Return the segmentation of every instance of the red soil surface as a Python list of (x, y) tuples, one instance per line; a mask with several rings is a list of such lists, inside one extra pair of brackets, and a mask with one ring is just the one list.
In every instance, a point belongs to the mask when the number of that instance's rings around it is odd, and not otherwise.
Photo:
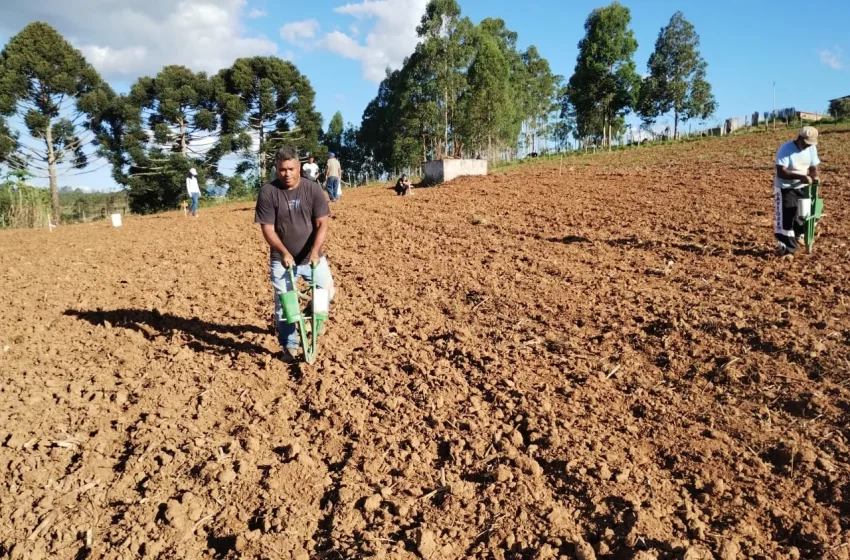
[(850, 558), (850, 244), (850, 130), (826, 129), (821, 136), (826, 212), (814, 253), (783, 260), (772, 255), (772, 157), (783, 136), (762, 134), (525, 165), (485, 178), (469, 178), (403, 198), (382, 187), (348, 191), (335, 207), (328, 249), (339, 292), (317, 364), (289, 368), (275, 358), (266, 249), (249, 205), (227, 205), (186, 220), (180, 213), (127, 218), (119, 230), (102, 223), (39, 231), (0, 231), (0, 557), (17, 558), (537, 558), (721, 558)]

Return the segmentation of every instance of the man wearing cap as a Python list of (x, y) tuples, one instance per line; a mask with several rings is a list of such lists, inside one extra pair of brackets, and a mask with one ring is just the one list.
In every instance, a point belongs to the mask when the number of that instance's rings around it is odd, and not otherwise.
[(340, 161), (336, 159), (335, 155), (332, 151), (328, 156), (326, 171), (326, 184), (329, 197), (331, 201), (337, 201), (341, 195), (341, 186), (340, 184), (342, 175)]
[(774, 189), (775, 201), (775, 236), (777, 240), (777, 254), (782, 255), (794, 254), (798, 246), (798, 237), (804, 234), (804, 224), (797, 219), (797, 200), (803, 197), (802, 189), (820, 177), (818, 167), (821, 163), (817, 153), (818, 131), (815, 127), (807, 126), (800, 130), (796, 139), (783, 144), (778, 151), (776, 159), (776, 169)]
[(191, 168), (188, 173), (186, 180), (186, 187), (188, 195), (190, 196), (192, 201), (190, 209), (193, 216), (197, 218), (198, 214), (197, 210), (198, 206), (198, 200), (200, 195), (200, 191), (197, 179), (197, 172), (195, 168)]

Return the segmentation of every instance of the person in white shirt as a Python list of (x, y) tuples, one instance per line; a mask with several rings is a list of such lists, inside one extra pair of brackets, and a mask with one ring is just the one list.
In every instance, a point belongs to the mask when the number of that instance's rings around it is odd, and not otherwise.
[(820, 162), (817, 151), (818, 133), (817, 128), (806, 126), (800, 130), (796, 139), (785, 143), (779, 148), (776, 158), (776, 170), (774, 186), (775, 206), (775, 236), (777, 240), (777, 254), (782, 255), (793, 255), (798, 247), (798, 237), (804, 234), (804, 225), (797, 217), (797, 200), (803, 197), (802, 189), (819, 178), (819, 168)]
[(198, 216), (198, 202), (200, 195), (200, 191), (197, 179), (197, 172), (195, 168), (191, 168), (186, 179), (186, 188), (188, 193), (192, 200), (190, 210), (193, 216), (197, 218)]
[(314, 161), (313, 155), (308, 157), (308, 162), (303, 165), (302, 167), (304, 174), (303, 176), (309, 180), (316, 182), (318, 182), (319, 171), (319, 167)]

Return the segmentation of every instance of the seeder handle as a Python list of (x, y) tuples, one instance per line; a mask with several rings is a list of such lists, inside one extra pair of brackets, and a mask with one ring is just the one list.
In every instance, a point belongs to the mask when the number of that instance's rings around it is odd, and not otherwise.
[[(318, 333), (321, 326), (322, 320), (318, 319), (314, 309), (311, 309), (310, 317), (311, 327), (309, 338), (306, 336), (305, 327), (302, 320), (301, 329), (301, 336), (305, 359), (308, 364), (312, 364), (316, 361), (318, 350)], [(315, 301), (316, 280), (315, 275), (316, 275), (317, 263), (311, 260), (311, 279), (310, 283), (311, 295), (311, 302)]]

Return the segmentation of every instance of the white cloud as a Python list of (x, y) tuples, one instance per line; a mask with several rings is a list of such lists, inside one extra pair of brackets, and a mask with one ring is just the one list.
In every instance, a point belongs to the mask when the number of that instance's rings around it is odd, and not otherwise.
[(281, 37), (290, 43), (295, 44), (299, 43), (302, 39), (310, 39), (314, 38), (319, 28), (319, 22), (313, 18), (308, 20), (298, 21), (286, 23), (280, 30)]
[(826, 49), (819, 51), (821, 63), (826, 65), (833, 69), (838, 70), (844, 69), (845, 65), (843, 61), (843, 50), (837, 46), (832, 50)]
[(257, 8), (253, 8), (248, 12), (247, 16), (249, 19), (253, 19), (260, 18), (267, 16), (267, 12), (261, 9)]
[(13, 35), (31, 21), (45, 21), (53, 26), (83, 52), (96, 68), (107, 77), (124, 77), (130, 79), (143, 75), (154, 74), (167, 64), (182, 64), (196, 71), (214, 72), (231, 64), (238, 57), (276, 54), (278, 45), (264, 37), (247, 35), (241, 24), (245, 0), (123, 0), (119, 2), (108, 0), (40, 0), (36, 2), (18, 2), (11, 6), (0, 8), (0, 31)]
[[(350, 3), (333, 9), (337, 13), (354, 17), (358, 23), (354, 28), (350, 36), (337, 30), (327, 34), (320, 40), (320, 47), (347, 58), (360, 61), (364, 78), (374, 82), (380, 82), (385, 76), (386, 68), (398, 68), (406, 57), (412, 53), (418, 41), (416, 29), (425, 10), (427, 0), (364, 0), (358, 3)], [(374, 20), (374, 24), (362, 43), (357, 38), (360, 32), (360, 23), (367, 20)]]

